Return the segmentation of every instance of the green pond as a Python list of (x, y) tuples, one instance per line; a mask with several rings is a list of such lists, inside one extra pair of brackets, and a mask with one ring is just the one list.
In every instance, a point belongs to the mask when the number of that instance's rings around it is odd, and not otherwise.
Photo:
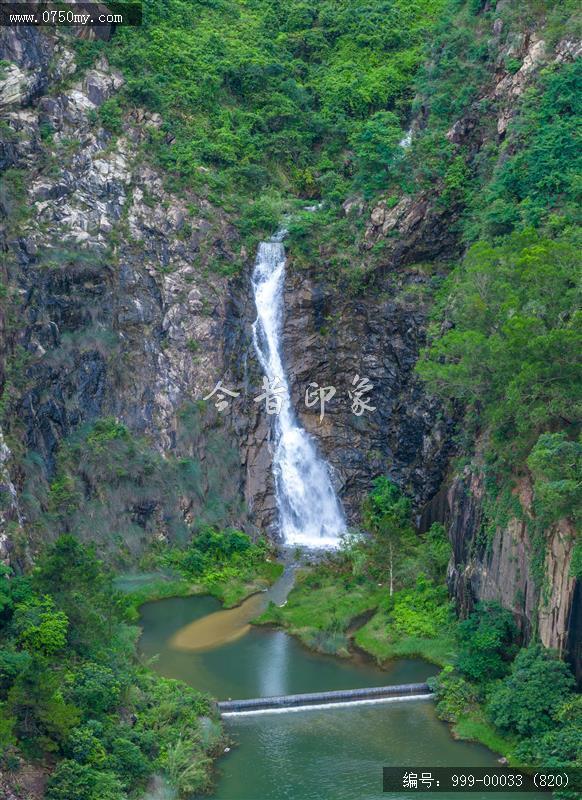
[[(405, 699), (366, 705), (319, 709), (272, 711), (224, 719), (235, 746), (219, 762), (215, 800), (380, 800), (387, 797), (415, 797), (409, 792), (387, 795), (382, 792), (382, 766), (400, 766), (428, 770), (432, 767), (497, 766), (497, 756), (482, 746), (453, 740), (446, 724), (437, 719), (432, 699)], [(313, 653), (282, 631), (245, 625), (239, 637), (200, 651), (188, 651), (174, 644), (188, 642), (191, 633), (206, 636), (209, 616), (220, 610), (219, 602), (209, 597), (171, 598), (142, 606), (140, 651), (147, 657), (158, 656), (153, 665), (163, 676), (180, 679), (196, 688), (209, 691), (218, 699), (255, 697), (304, 692), (343, 689), (423, 681), (437, 670), (433, 666), (418, 660), (396, 661), (385, 671), (366, 659), (346, 661)], [(482, 792), (464, 796), (508, 800), (516, 795)], [(436, 800), (451, 800), (456, 795), (441, 793), (433, 795)], [(223, 618), (217, 615), (214, 619), (223, 627)], [(529, 798), (547, 796), (527, 794)]]

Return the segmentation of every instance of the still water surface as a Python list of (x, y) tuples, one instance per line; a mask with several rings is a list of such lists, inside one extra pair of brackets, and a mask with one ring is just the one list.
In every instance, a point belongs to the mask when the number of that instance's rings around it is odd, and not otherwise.
[[(278, 712), (229, 718), (225, 723), (237, 746), (221, 759), (215, 800), (384, 800), (390, 798), (432, 798), (436, 800), (515, 800), (520, 796), (501, 793), (444, 794), (382, 794), (382, 766), (398, 766), (428, 769), (438, 766), (497, 766), (497, 757), (481, 745), (452, 740), (447, 726), (436, 718), (433, 700), (408, 699), (361, 706)], [(190, 649), (192, 631), (206, 631), (207, 625), (195, 629), (192, 623), (220, 610), (219, 602), (209, 597), (173, 598), (142, 606), (140, 648), (147, 657), (160, 656), (153, 666), (166, 677), (177, 678), (220, 699), (253, 697), (423, 681), (436, 670), (422, 661), (397, 661), (385, 672), (366, 660), (346, 661), (312, 653), (282, 631), (245, 626), (245, 633), (213, 648)], [(548, 794), (526, 794), (523, 800), (548, 799)]]

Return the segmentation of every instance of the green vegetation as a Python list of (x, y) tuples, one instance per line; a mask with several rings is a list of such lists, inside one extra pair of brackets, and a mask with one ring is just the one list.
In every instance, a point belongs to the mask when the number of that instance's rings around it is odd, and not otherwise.
[(440, 718), (452, 724), (453, 733), (456, 737), (480, 742), (506, 757), (510, 754), (515, 745), (515, 740), (507, 735), (503, 735), (492, 723), (480, 702), (481, 698), (480, 690), (455, 671), (453, 666), (449, 664), (443, 670), (433, 683), (433, 687), (436, 692), (437, 701), (437, 712)]
[(555, 715), (557, 710), (570, 696), (574, 687), (574, 678), (567, 666), (555, 654), (539, 645), (533, 645), (518, 654), (511, 668), (511, 673), (493, 692), (489, 701), (489, 708), (493, 722), (501, 729), (524, 737), (537, 736), (545, 733), (555, 727)]
[(21, 757), (54, 763), (46, 790), (46, 800), (122, 800), (139, 795), (152, 773), (163, 774), (181, 797), (210, 787), (212, 758), (221, 744), (221, 729), (210, 698), (177, 682), (160, 678), (140, 665), (134, 652), (138, 629), (131, 626), (132, 609), (125, 596), (114, 589), (112, 573), (97, 558), (94, 550), (68, 535), (60, 537), (40, 560), (31, 576), (14, 576), (4, 569), (0, 578), (0, 703), (2, 722), (0, 729), (0, 764), (9, 773), (18, 769)]
[[(463, 417), (459, 435), (460, 460), (465, 463), (474, 455), (477, 441), (486, 479), (485, 520), (479, 546), (489, 544), (497, 529), (515, 515), (527, 522), (532, 544), (531, 570), (541, 590), (548, 534), (552, 525), (564, 517), (579, 527), (582, 491), (578, 354), (582, 348), (580, 319), (579, 154), (574, 148), (580, 112), (580, 62), (557, 61), (533, 75), (531, 87), (512, 103), (513, 116), (501, 137), (495, 127), (499, 99), (493, 94), (501, 50), (510, 52), (517, 33), (534, 24), (550, 49), (569, 25), (576, 6), (571, 2), (507, 4), (501, 9), (461, 0), (445, 4), (435, 27), (430, 56), (414, 81), (420, 122), (407, 149), (398, 146), (399, 115), (387, 107), (372, 113), (351, 141), (356, 162), (351, 188), (368, 199), (381, 196), (391, 208), (404, 196), (425, 192), (456, 233), (466, 253), (437, 290), (428, 345), (417, 368), (430, 390)], [(310, 642), (318, 629), (331, 637), (333, 616), (322, 598), (343, 585), (347, 599), (358, 588), (352, 619), (367, 605), (375, 609), (373, 616), (353, 633), (353, 641), (380, 659), (417, 653), (446, 666), (438, 681), (439, 713), (454, 724), (456, 735), (477, 739), (525, 764), (580, 764), (580, 709), (572, 694), (569, 669), (551, 653), (535, 644), (520, 652), (513, 615), (494, 604), (480, 604), (465, 622), (453, 623), (443, 586), (443, 566), (430, 570), (431, 534), (419, 539), (411, 529), (408, 503), (386, 479), (378, 480), (364, 505), (363, 519), (370, 536), (363, 544), (357, 537), (327, 563), (316, 567), (290, 596), (288, 605), (265, 614)], [(362, 225), (351, 215), (341, 220), (332, 206), (316, 219), (298, 217), (290, 226), (292, 252), (300, 265), (321, 261), (330, 280), (342, 277), (356, 290), (367, 284), (382, 253), (362, 249)], [(531, 477), (534, 493), (532, 512), (527, 515), (512, 491), (516, 474)], [(350, 613), (341, 607), (342, 651), (346, 650)], [(521, 60), (509, 55), (504, 63), (511, 76), (521, 70)], [(457, 122), (469, 131), (460, 145), (450, 133)], [(580, 575), (580, 543), (575, 546), (571, 574)], [(497, 38), (492, 37), (493, 21), (499, 20)], [(544, 699), (543, 682), (554, 684)], [(318, 610), (310, 617), (310, 601)], [(444, 561), (449, 553), (443, 540)]]
[[(440, 205), (463, 215), (459, 229), (467, 242), (503, 235), (528, 226), (562, 229), (577, 220), (577, 193), (576, 176), (580, 170), (580, 156), (575, 147), (577, 118), (580, 113), (580, 100), (577, 88), (580, 78), (580, 62), (554, 64), (543, 70), (529, 89), (513, 102), (513, 115), (504, 138), (501, 142), (494, 127), (498, 100), (487, 91), (495, 79), (498, 53), (513, 49), (517, 36), (529, 25), (536, 25), (540, 37), (548, 41), (552, 28), (575, 29), (577, 8), (573, 2), (524, 3), (520, 9), (512, 3), (503, 8), (486, 8), (462, 0), (447, 3), (436, 26), (430, 56), (416, 78), (417, 111), (422, 109), (423, 125), (416, 133), (406, 155), (388, 163), (388, 180), (382, 188), (387, 195), (398, 189), (409, 192), (425, 189), (440, 196)], [(470, 141), (458, 146), (446, 133), (466, 114), (487, 142), (476, 159)], [(511, 74), (522, 66), (511, 56), (506, 64)], [(494, 20), (502, 24), (499, 36), (492, 40), (491, 31)]]
[[(449, 3), (435, 34), (434, 57), (417, 76), (417, 93), (423, 109), (423, 125), (393, 177), (387, 192), (429, 190), (456, 223), (459, 237), (468, 250), (437, 293), (429, 344), (417, 367), (431, 392), (465, 414), (459, 433), (460, 460), (470, 462), (479, 441), (478, 461), (485, 472), (487, 493), (484, 532), (488, 544), (513, 515), (526, 520), (533, 545), (530, 568), (543, 598), (545, 553), (549, 528), (560, 518), (568, 518), (577, 529), (581, 505), (579, 354), (581, 348), (579, 198), (580, 153), (575, 151), (576, 130), (580, 116), (580, 61), (558, 61), (550, 50), (566, 30), (577, 27), (575, 5), (567, 0), (560, 3), (528, 3), (491, 10), (470, 2)], [(513, 76), (522, 66), (512, 54), (516, 33), (534, 25), (538, 36), (546, 42), (547, 65), (530, 75), (530, 86), (511, 105), (512, 114), (502, 138), (492, 126), (499, 110), (489, 88), (497, 83), (495, 52), (509, 53), (504, 65)], [(530, 476), (534, 485), (533, 513), (523, 509), (512, 491), (516, 476)], [(476, 126), (461, 145), (456, 143), (449, 133), (458, 120)], [(498, 39), (491, 40), (492, 15), (500, 21)], [(479, 138), (486, 142), (476, 156), (473, 144)]]
[[(360, 150), (364, 164), (370, 163), (366, 143), (377, 129), (383, 140), (384, 110), (390, 110), (394, 126), (403, 120), (410, 101), (412, 79), (422, 59), (424, 41), (445, 0), (378, 2), (322, 0), (312, 3), (296, 0), (281, 5), (273, 0), (219, 0), (190, 2), (150, 0), (144, 4), (144, 24), (138, 29), (119, 29), (112, 43), (106, 46), (107, 57), (125, 72), (127, 82), (122, 95), (124, 105), (141, 104), (162, 115), (162, 130), (151, 130), (149, 144), (161, 164), (178, 179), (226, 195), (239, 192), (247, 198), (272, 189), (305, 197), (344, 194)], [(80, 62), (87, 65), (105, 45), (81, 43)], [(102, 116), (110, 128), (117, 126), (117, 107), (110, 102)], [(366, 119), (379, 114), (369, 128)]]
[(246, 597), (269, 586), (283, 573), (283, 565), (275, 561), (265, 540), (261, 539), (255, 543), (243, 532), (232, 529), (219, 531), (209, 526), (203, 526), (186, 548), (176, 548), (160, 547), (146, 555), (141, 562), (143, 566), (160, 568), (182, 577), (168, 582), (159, 580), (136, 591), (141, 603), (148, 599), (159, 599), (163, 596), (194, 594), (210, 594), (218, 598), (227, 607), (237, 605)]
[(514, 657), (517, 649), (515, 643), (517, 636), (517, 630), (512, 614), (495, 603), (480, 603), (468, 618), (459, 623), (457, 630), (459, 649), (457, 664), (458, 670), (469, 679), (479, 684), (503, 677), (509, 670), (509, 665)]
[(466, 404), (468, 421), (474, 420), (474, 429), (488, 428), (491, 432), (491, 457), (500, 465), (512, 466), (523, 461), (542, 432), (561, 425), (573, 432), (576, 419), (580, 417), (577, 360), (582, 344), (581, 318), (576, 310), (577, 292), (578, 247), (570, 234), (554, 240), (542, 238), (532, 230), (510, 236), (498, 244), (480, 243), (472, 247), (463, 263), (446, 282), (442, 296), (454, 297), (447, 313), (453, 326), (444, 336), (436, 339), (418, 369), (432, 391), (450, 400), (459, 399)]
[[(302, 570), (285, 606), (271, 605), (257, 622), (281, 625), (313, 649), (348, 657), (352, 643), (374, 656), (380, 662), (399, 657), (421, 657), (444, 668), (434, 681), (439, 716), (452, 724), (455, 737), (477, 740), (519, 765), (552, 767), (582, 765), (581, 741), (582, 709), (574, 691), (574, 679), (568, 667), (555, 654), (536, 643), (520, 651), (518, 631), (512, 614), (494, 602), (479, 603), (466, 620), (455, 621), (444, 580), (451, 548), (442, 525), (435, 524), (422, 537), (414, 533), (410, 521), (411, 505), (405, 496), (385, 477), (378, 478), (363, 505), (363, 515), (368, 527), (368, 536), (350, 535), (341, 549), (314, 567)], [(566, 441), (560, 437), (544, 444), (556, 448)], [(543, 454), (539, 456), (540, 469), (545, 463)]]
[[(171, 597), (185, 597), (198, 593), (199, 587), (184, 578), (164, 573), (154, 572), (146, 574), (140, 581), (128, 580), (128, 574), (123, 574), (117, 577), (116, 584), (120, 591), (127, 593), (130, 602), (135, 611), (136, 618), (139, 609), (144, 603), (160, 600)], [(129, 578), (135, 578), (131, 574)]]
[(396, 592), (391, 603), (384, 597), (373, 617), (363, 626), (356, 631), (354, 637), (355, 644), (372, 655), (380, 662), (398, 658), (420, 657), (441, 667), (451, 662), (456, 646), (453, 634), (453, 617), (445, 586), (434, 586), (421, 577), (413, 588)]
[[(582, 343), (579, 286), (579, 173), (580, 62), (554, 61), (551, 48), (573, 25), (574, 0), (495, 4), (471, 0), (193, 0), (146, 0), (142, 28), (118, 28), (111, 42), (77, 42), (80, 67), (88, 67), (101, 52), (126, 75), (124, 88), (92, 114), (92, 122), (117, 137), (136, 104), (160, 115), (160, 121), (142, 132), (137, 158), (153, 157), (174, 192), (190, 189), (230, 214), (247, 246), (279, 225), (283, 214), (293, 209), (289, 238), (295, 264), (356, 293), (377, 277), (387, 239), (369, 249), (362, 239), (370, 204), (381, 198), (392, 209), (403, 196), (424, 196), (458, 238), (463, 257), (444, 280), (437, 274), (433, 321), (418, 371), (432, 393), (464, 416), (459, 439), (460, 458), (469, 462), (477, 449), (486, 474), (484, 548), (512, 515), (525, 519), (533, 551), (531, 572), (542, 590), (548, 531), (561, 518), (580, 523), (582, 482), (578, 353)], [(164, 457), (115, 418), (100, 419), (76, 428), (59, 448), (49, 482), (39, 454), (17, 452), (27, 541), (14, 536), (16, 564), (54, 539), (29, 576), (0, 573), (0, 770), (15, 771), (21, 758), (50, 765), (47, 800), (127, 800), (140, 794), (151, 775), (159, 772), (182, 797), (209, 788), (211, 762), (223, 735), (210, 698), (146, 670), (136, 658), (136, 606), (145, 599), (207, 591), (231, 606), (274, 580), (281, 571), (264, 544), (231, 527), (240, 516), (238, 457), (216, 421), (192, 404), (180, 413), (174, 452)], [(548, 766), (581, 765), (582, 709), (566, 665), (536, 642), (521, 652), (512, 615), (493, 603), (479, 604), (467, 619), (457, 624), (444, 582), (451, 547), (440, 524), (419, 536), (413, 529), (411, 503), (383, 476), (376, 480), (362, 510), (367, 535), (351, 534), (340, 551), (301, 573), (285, 607), (270, 606), (259, 622), (280, 624), (315, 649), (348, 657), (352, 642), (379, 660), (418, 655), (445, 667), (436, 682), (439, 714), (463, 737), (479, 739), (519, 763)], [(511, 95), (512, 117), (500, 135), (496, 124), (501, 100), (494, 89), (500, 69), (516, 77), (523, 64), (512, 44), (535, 27), (548, 48), (549, 60), (524, 92)], [(28, 171), (10, 167), (3, 176), (0, 204), (8, 238), (17, 238), (28, 219)], [(108, 370), (115, 381), (124, 365), (118, 346), (89, 328), (70, 336), (45, 358), (47, 366), (61, 370), (79, 350), (109, 351)], [(31, 352), (17, 345), (3, 375), (0, 415), (10, 418), (28, 383)], [(38, 258), (42, 271), (105, 266), (112, 252), (82, 254), (57, 244)], [(104, 556), (118, 567), (151, 570), (152, 578), (123, 593), (115, 589), (112, 574), (84, 541), (103, 543)], [(38, 131), (45, 148), (69, 156), (79, 150), (79, 139), (56, 137), (49, 122)], [(526, 515), (512, 491), (515, 476), (531, 478), (535, 497)], [(12, 287), (0, 285), (9, 338), (17, 339)], [(576, 542), (570, 574), (582, 576), (582, 544)], [(400, 146), (413, 111), (419, 112), (409, 148)], [(325, 201), (318, 214), (301, 213), (306, 197)], [(215, 262), (214, 268), (230, 275), (239, 265)], [(196, 358), (200, 343), (190, 338), (186, 348)], [(20, 136), (3, 127), (8, 143)], [(469, 133), (458, 140), (457, 123)], [(188, 222), (178, 236), (190, 237)]]
[[(56, 472), (50, 483), (46, 482), (42, 461), (31, 451), (22, 462), (25, 475), (22, 497), (24, 512), (29, 523), (29, 535), (40, 542), (50, 539), (56, 531), (73, 533), (84, 541), (104, 542), (110, 561), (123, 569), (135, 565), (154, 537), (154, 532), (163, 533), (167, 543), (183, 547), (195, 533), (206, 525), (224, 527), (239, 511), (238, 485), (230, 478), (238, 456), (219, 429), (209, 430), (207, 437), (206, 457), (203, 466), (194, 454), (194, 444), (199, 433), (203, 411), (188, 406), (179, 418), (178, 446), (182, 456), (162, 456), (146, 438), (133, 435), (125, 425), (112, 418), (98, 419), (94, 423), (81, 426), (61, 443), (57, 456)], [(197, 523), (191, 528), (185, 523), (182, 508), (186, 501)]]
[[(31, 576), (14, 576), (4, 568), (0, 575), (0, 769), (17, 770), (22, 758), (51, 764), (47, 800), (123, 800), (140, 795), (149, 776), (160, 773), (182, 798), (211, 786), (212, 763), (224, 738), (211, 698), (175, 681), (162, 679), (141, 665), (135, 651), (138, 632), (135, 624), (139, 603), (156, 598), (197, 593), (212, 593), (231, 606), (279, 577), (283, 567), (271, 561), (264, 540), (255, 545), (245, 533), (231, 529), (220, 531), (206, 526), (185, 548), (167, 548), (148, 553), (143, 560), (172, 573), (152, 573), (132, 587), (132, 581), (114, 580), (114, 574), (96, 557), (94, 547), (84, 545), (71, 535), (61, 536), (38, 561)], [(100, 444), (126, 436), (124, 427), (110, 424), (96, 428), (91, 437)]]
[(313, 649), (348, 656), (351, 641), (381, 661), (398, 656), (421, 656), (438, 664), (450, 663), (454, 648), (452, 611), (444, 581), (450, 548), (443, 526), (435, 524), (427, 534), (419, 537), (413, 531), (410, 519), (411, 505), (401, 491), (385, 477), (375, 480), (374, 488), (364, 503), (364, 516), (370, 527), (370, 536), (353, 535), (347, 538), (341, 550), (315, 566), (301, 572), (285, 606), (279, 608), (272, 603), (258, 622), (282, 625)]
[(519, 114), (512, 128), (511, 146), (514, 152), (496, 164), (485, 192), (473, 198), (473, 208), (468, 230), (471, 235), (478, 232), (490, 236), (506, 235), (517, 229), (530, 226), (562, 229), (567, 224), (579, 221), (579, 187), (577, 183), (582, 161), (576, 143), (576, 132), (582, 109), (579, 87), (582, 76), (582, 66), (578, 60), (572, 63), (548, 68), (542, 76), (539, 84), (528, 91), (523, 98)]
[(272, 604), (257, 621), (262, 624), (267, 623), (281, 625), (300, 638), (307, 646), (322, 652), (345, 656), (349, 655), (349, 639), (348, 632), (352, 621), (360, 615), (372, 610), (377, 606), (381, 593), (375, 584), (354, 577), (349, 568), (349, 562), (344, 556), (331, 556), (324, 562), (313, 569), (305, 569), (297, 573), (295, 586), (283, 608)]
[[(365, 278), (364, 260), (357, 248), (362, 219), (353, 224), (344, 218), (341, 203), (354, 191), (370, 196), (384, 187), (383, 179), (398, 153), (410, 112), (414, 78), (425, 53), (425, 44), (448, 0), (373, 0), (314, 0), (291, 0), (283, 5), (273, 0), (194, 0), (149, 0), (144, 5), (144, 23), (139, 29), (119, 28), (111, 43), (77, 42), (78, 65), (85, 70), (101, 52), (126, 76), (125, 86), (98, 111), (99, 122), (116, 136), (124, 113), (139, 105), (159, 115), (162, 123), (147, 127), (140, 155), (158, 162), (172, 191), (192, 190), (225, 209), (238, 229), (248, 251), (280, 225), (282, 214), (300, 210), (306, 199), (322, 199), (326, 204), (321, 240), (307, 241), (311, 256), (321, 243), (328, 252), (321, 255), (351, 291), (359, 291)], [(214, 263), (213, 269), (233, 275), (240, 263)]]
[(580, 477), (582, 473), (582, 443), (568, 439), (566, 432), (562, 431), (558, 433), (545, 433), (540, 435), (527, 460), (527, 464), (534, 481), (536, 518), (546, 527), (569, 514), (578, 525), (582, 515), (582, 493), (580, 489)]
[[(455, 734), (461, 738), (476, 739), (505, 755), (513, 763), (534, 767), (559, 768), (582, 766), (582, 707), (579, 696), (574, 693), (574, 678), (566, 664), (553, 652), (536, 643), (519, 651), (511, 664), (511, 647), (505, 647), (502, 640), (511, 634), (511, 626), (503, 609), (489, 604), (479, 608), (458, 628), (459, 652), (455, 667), (447, 666), (436, 679), (437, 711), (440, 717), (452, 723)], [(495, 643), (487, 646), (481, 660), (477, 649), (480, 641)], [(492, 662), (492, 652), (502, 660), (496, 667), (493, 654), (493, 672), (487, 673), (487, 665)], [(468, 643), (473, 649), (469, 660), (463, 649)], [(477, 670), (477, 683), (472, 679)]]

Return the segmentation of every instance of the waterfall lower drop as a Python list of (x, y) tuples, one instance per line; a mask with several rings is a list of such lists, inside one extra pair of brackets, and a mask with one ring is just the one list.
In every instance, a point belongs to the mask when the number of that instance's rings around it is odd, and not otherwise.
[(286, 231), (281, 231), (270, 240), (259, 245), (252, 281), (257, 314), (253, 329), (254, 345), (264, 373), (271, 384), (275, 381), (279, 391), (280, 411), (274, 416), (274, 447), (273, 468), (281, 534), (286, 544), (304, 546), (310, 548), (336, 548), (346, 527), (342, 510), (331, 481), (327, 465), (318, 455), (314, 442), (299, 424), (292, 407), (288, 380), (283, 365), (281, 338), (283, 311), (283, 293), (285, 273), (285, 251), (282, 242)]

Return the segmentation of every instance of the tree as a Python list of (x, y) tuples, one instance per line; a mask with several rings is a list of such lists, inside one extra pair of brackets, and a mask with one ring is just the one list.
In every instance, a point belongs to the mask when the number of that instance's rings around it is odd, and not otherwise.
[(110, 647), (114, 622), (123, 618), (124, 608), (118, 593), (114, 590), (112, 572), (97, 558), (94, 546), (87, 546), (71, 535), (63, 535), (57, 539), (35, 571), (33, 581), (36, 590), (51, 597), (68, 618), (70, 623), (69, 643), (79, 654), (88, 655), (103, 647)]
[(33, 654), (51, 655), (62, 649), (66, 645), (69, 622), (67, 616), (61, 611), (57, 611), (51, 598), (46, 597), (42, 598), (35, 598), (24, 604), (16, 606), (12, 624), (19, 646)]
[(555, 717), (559, 707), (570, 697), (575, 683), (574, 678), (567, 665), (561, 661), (555, 651), (546, 649), (540, 643), (520, 651), (512, 666), (510, 674), (492, 694), (489, 704), (489, 712), (494, 723), (500, 728), (522, 736), (534, 736), (551, 730), (557, 726)]
[(111, 710), (120, 702), (121, 684), (113, 670), (106, 666), (90, 662), (82, 666), (72, 679), (71, 696), (75, 703), (91, 716), (98, 715)]
[(0, 697), (5, 697), (6, 693), (16, 678), (20, 675), (24, 675), (32, 662), (32, 657), (28, 651), (17, 651), (9, 649), (0, 649)]
[(416, 538), (410, 522), (411, 512), (411, 503), (396, 485), (384, 476), (380, 476), (373, 483), (373, 490), (364, 503), (363, 512), (365, 524), (372, 534), (371, 561), (382, 570), (388, 571), (390, 597), (394, 592), (394, 587), (406, 558), (412, 551), (416, 543)]
[(2, 756), (3, 752), (8, 748), (15, 745), (17, 741), (14, 733), (14, 729), (17, 719), (13, 716), (9, 715), (6, 711), (6, 704), (0, 702), (0, 756)]
[(477, 604), (475, 611), (465, 620), (460, 623), (457, 630), (459, 653), (457, 660), (457, 669), (473, 681), (486, 682), (500, 678), (508, 673), (509, 665), (517, 650), (515, 642), (517, 631), (512, 614), (497, 603), (485, 602)]
[(452, 547), (445, 528), (441, 523), (433, 523), (430, 528), (421, 539), (421, 545), (419, 551), (419, 559), (424, 572), (436, 583), (440, 584), (444, 582), (448, 565), (452, 551)]
[(72, 535), (68, 534), (60, 536), (49, 550), (35, 572), (35, 584), (38, 589), (56, 598), (70, 601), (71, 595), (80, 593), (84, 589), (98, 590), (101, 594), (110, 584), (111, 576), (105, 568), (101, 561), (97, 559), (94, 546), (85, 546)]
[(33, 663), (26, 673), (20, 675), (8, 693), (7, 710), (17, 718), (16, 728), (19, 738), (27, 740), (47, 751), (57, 751), (69, 736), (72, 729), (78, 725), (81, 717), (79, 710), (62, 697), (60, 675), (46, 667), (46, 663)]
[(66, 755), (81, 764), (85, 764), (97, 768), (102, 768), (105, 764), (110, 762), (108, 755), (102, 742), (91, 727), (87, 726), (73, 728), (68, 739), (63, 748)]
[(544, 733), (521, 742), (516, 750), (516, 756), (525, 763), (529, 763), (550, 768), (579, 765), (582, 757), (582, 696), (578, 695), (574, 698), (566, 701), (559, 707), (553, 717), (557, 726)]
[(565, 516), (570, 516), (577, 522), (582, 516), (582, 441), (574, 441), (569, 439), (564, 431), (556, 433), (543, 433), (538, 440), (526, 461), (534, 479), (536, 513), (547, 525)]
[[(470, 249), (464, 261), (451, 275), (443, 292), (451, 323), (443, 336), (435, 339), (418, 364), (418, 371), (434, 392), (444, 398), (461, 400), (475, 413), (482, 426), (489, 426), (492, 432), (492, 447), (509, 462), (525, 458), (542, 431), (570, 425), (576, 417), (579, 407), (579, 353), (582, 346), (582, 318), (576, 310), (578, 302), (575, 276), (578, 272), (579, 252), (574, 237), (567, 233), (557, 240), (543, 239), (531, 229), (508, 237), (498, 244), (479, 242)], [(532, 464), (541, 466), (540, 455)]]
[(398, 117), (393, 112), (383, 111), (376, 113), (365, 122), (361, 130), (353, 139), (353, 144), (358, 163), (360, 181), (364, 186), (377, 190), (388, 185), (391, 172), (402, 156), (403, 152), (399, 145), (403, 135)]

